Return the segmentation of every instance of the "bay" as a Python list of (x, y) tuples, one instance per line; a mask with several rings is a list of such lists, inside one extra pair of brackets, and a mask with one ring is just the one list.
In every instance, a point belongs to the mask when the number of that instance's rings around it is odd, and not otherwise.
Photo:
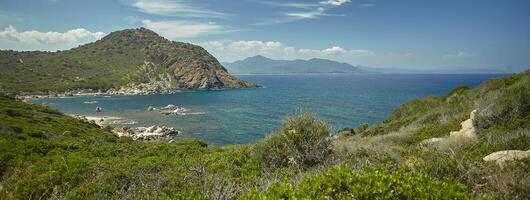
[[(280, 127), (283, 119), (299, 112), (308, 111), (329, 122), (334, 131), (346, 127), (354, 127), (361, 123), (378, 123), (383, 121), (391, 111), (401, 104), (414, 98), (422, 98), (428, 96), (444, 96), (453, 89), (462, 85), (475, 86), (491, 78), (507, 76), (499, 74), (466, 74), (462, 75), (448, 74), (319, 74), (309, 75), (240, 75), (239, 78), (258, 84), (264, 87), (255, 89), (205, 90), (184, 91), (171, 94), (138, 96), (86, 97), (35, 99), (31, 103), (44, 104), (56, 108), (65, 113), (95, 116), (116, 116), (137, 121), (139, 123), (129, 126), (141, 126), (160, 125), (174, 127), (183, 132), (182, 138), (200, 139), (211, 145), (221, 145), (251, 143), (259, 140)], [(166, 115), (146, 110), (150, 106), (160, 107), (170, 104), (184, 107), (198, 114), (181, 116), (177, 115)], [(101, 113), (94, 113), (97, 105), (105, 110)]]

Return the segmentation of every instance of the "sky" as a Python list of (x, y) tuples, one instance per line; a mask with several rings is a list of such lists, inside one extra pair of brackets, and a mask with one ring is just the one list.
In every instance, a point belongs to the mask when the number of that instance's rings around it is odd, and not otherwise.
[(385, 68), (430, 70), (451, 69), (478, 70), (487, 69), (507, 71), (518, 71), (530, 69), (530, 1), (524, 0), (341, 0), (146, 0), (0, 0), (0, 49), (53, 51), (67, 49), (102, 38), (110, 32), (130, 28), (146, 27), (169, 39), (201, 45), (222, 62), (230, 62), (257, 55), (261, 55), (275, 59), (297, 59), (324, 58), (357, 65)]

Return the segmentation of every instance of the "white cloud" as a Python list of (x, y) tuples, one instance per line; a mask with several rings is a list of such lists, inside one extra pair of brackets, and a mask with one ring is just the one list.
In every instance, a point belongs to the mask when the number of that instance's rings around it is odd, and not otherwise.
[(322, 50), (322, 53), (326, 55), (335, 54), (346, 53), (346, 50), (340, 47), (336, 46)]
[(181, 0), (169, 1), (171, 0), (134, 0), (130, 5), (138, 10), (138, 11), (149, 14), (165, 16), (182, 17), (198, 17), (202, 18), (206, 17), (215, 18), (219, 18), (226, 17), (227, 14), (219, 12), (212, 11), (205, 9), (199, 8), (192, 6), (185, 2)]
[(315, 10), (307, 12), (298, 12), (286, 13), (287, 16), (301, 19), (305, 19), (318, 18), (316, 17), (327, 15), (325, 14), (324, 13), (325, 9), (320, 7)]
[(43, 32), (32, 30), (34, 31), (27, 31), (19, 32), (16, 28), (10, 25), (6, 28), (0, 32), (0, 39), (10, 40), (13, 41), (30, 44), (40, 44), (59, 43), (80, 44), (97, 40), (102, 38), (106, 34), (102, 32), (92, 32), (82, 28), (73, 29), (62, 33), (60, 32)]
[(318, 7), (319, 5), (315, 3), (302, 3), (284, 2), (269, 1), (257, 0), (253, 0), (252, 2), (260, 3), (265, 5), (281, 7), (296, 8), (309, 8)]
[(212, 41), (199, 44), (224, 61), (231, 61), (240, 60), (250, 56), (261, 55), (276, 59), (306, 59), (318, 57), (321, 58), (338, 58), (343, 57), (356, 58), (360, 58), (374, 55), (374, 53), (370, 51), (362, 49), (356, 49), (348, 50), (338, 46), (334, 46), (329, 48), (319, 49), (300, 49), (293, 47), (284, 45), (280, 42), (274, 41), (261, 41), (251, 40), (247, 41)]
[[(427, 66), (432, 66), (432, 62), (440, 62), (440, 57), (436, 58), (432, 58), (427, 55), (419, 55), (408, 52), (395, 53), (381, 52), (376, 52), (365, 49), (345, 48), (338, 45), (332, 45), (327, 48), (300, 48), (286, 45), (278, 41), (264, 41), (254, 40), (228, 41), (210, 41), (197, 44), (202, 46), (222, 62), (231, 62), (244, 59), (251, 56), (262, 55), (274, 59), (284, 59), (286, 60), (320, 58), (329, 59), (352, 64), (353, 65), (360, 65), (385, 68), (399, 67), (404, 68), (421, 68)], [(454, 63), (444, 62), (451, 65)]]
[(329, 5), (339, 6), (344, 4), (347, 3), (351, 2), (351, 0), (327, 0), (325, 1), (321, 1), (320, 4)]
[(251, 0), (254, 2), (272, 6), (292, 8), (293, 9), (289, 11), (283, 12), (284, 18), (268, 20), (263, 22), (257, 23), (254, 25), (267, 25), (285, 23), (305, 19), (315, 19), (324, 16), (345, 16), (340, 14), (330, 14), (326, 12), (329, 10), (341, 6), (347, 3), (351, 2), (351, 0), (333, 0), (319, 1), (312, 3), (298, 3), (286, 1), (257, 1)]
[(477, 57), (478, 55), (474, 53), (465, 52), (461, 51), (462, 52), (459, 52), (455, 54), (448, 54), (441, 56), (444, 58), (449, 59), (453, 59), (470, 58)]
[(228, 32), (230, 31), (225, 30), (223, 26), (217, 24), (212, 22), (208, 23), (201, 23), (185, 21), (180, 21), (176, 20), (172, 21), (159, 21), (143, 20), (142, 22), (144, 27), (153, 30), (163, 36), (171, 39), (180, 38), (190, 38), (208, 34), (214, 34), (219, 33)]

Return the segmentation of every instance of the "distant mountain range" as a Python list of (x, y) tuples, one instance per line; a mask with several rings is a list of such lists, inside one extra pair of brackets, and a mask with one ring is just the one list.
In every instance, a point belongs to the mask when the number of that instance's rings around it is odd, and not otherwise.
[(379, 73), (402, 74), (505, 74), (523, 71), (527, 69), (522, 68), (506, 69), (502, 70), (498, 69), (478, 68), (464, 68), (430, 69), (419, 69), (389, 68), (377, 68), (358, 65), (352, 65), (347, 63), (343, 63), (331, 60), (315, 58), (307, 60), (295, 59), (297, 60), (276, 60), (259, 55), (251, 57), (249, 57), (243, 60), (232, 62), (225, 62), (221, 64), (231, 73), (236, 74), (302, 74), (317, 73), (321, 74), (328, 73)]
[(361, 73), (366, 72), (358, 66), (355, 66), (345, 63), (324, 59), (315, 58), (308, 60), (303, 60), (299, 59), (295, 60), (275, 60), (259, 55), (258, 56), (250, 57), (243, 60), (230, 63), (223, 63), (230, 73), (237, 74), (291, 74), (314, 73)]

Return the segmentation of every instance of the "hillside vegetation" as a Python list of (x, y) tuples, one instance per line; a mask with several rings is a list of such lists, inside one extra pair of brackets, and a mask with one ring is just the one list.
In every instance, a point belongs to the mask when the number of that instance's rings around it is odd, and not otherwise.
[(214, 57), (201, 47), (190, 44), (170, 41), (147, 29), (142, 28), (138, 29), (128, 29), (111, 33), (100, 40), (68, 50), (55, 52), (48, 52), (34, 51), (30, 52), (0, 51), (0, 91), (11, 93), (64, 92), (73, 90), (88, 89), (105, 91), (114, 88), (119, 88), (129, 84), (156, 83), (168, 90), (197, 88), (231, 88), (250, 87), (255, 85), (240, 80), (229, 74)]
[[(530, 150), (530, 70), (507, 78), (490, 80), (475, 88), (459, 87), (445, 97), (431, 97), (407, 102), (396, 109), (383, 123), (344, 129), (334, 136), (328, 124), (311, 114), (302, 113), (287, 118), (280, 129), (255, 144), (214, 147), (199, 141), (182, 141), (171, 143), (134, 141), (113, 135), (109, 128), (101, 128), (96, 125), (76, 120), (48, 107), (27, 104), (5, 97), (0, 98), (0, 199), (106, 199), (110, 198), (127, 199), (145, 198), (150, 199), (391, 199), (527, 199), (530, 195), (530, 158), (507, 162), (501, 166), (493, 162), (483, 161), (483, 157), (493, 152), (503, 150)], [(477, 109), (474, 125), (478, 137), (470, 139), (449, 139), (427, 146), (421, 145), (423, 140), (435, 137), (447, 137), (450, 131), (459, 131), (461, 122), (469, 118), (471, 111)]]

